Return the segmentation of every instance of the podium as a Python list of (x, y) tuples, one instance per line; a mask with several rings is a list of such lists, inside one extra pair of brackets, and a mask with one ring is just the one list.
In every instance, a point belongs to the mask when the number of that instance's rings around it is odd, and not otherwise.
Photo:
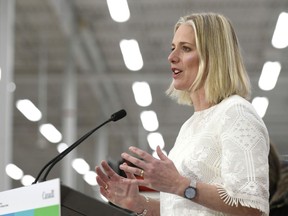
[(89, 216), (121, 216), (134, 215), (131, 213), (127, 212), (124, 210), (111, 205), (92, 198), (71, 188), (64, 185), (61, 185), (61, 216), (84, 216), (82, 215)]
[(61, 184), (59, 179), (55, 179), (31, 185), (0, 192), (0, 216), (11, 216), (15, 215), (20, 216), (67, 216), (124, 216), (133, 215), (132, 213), (125, 210), (93, 198), (71, 188)]

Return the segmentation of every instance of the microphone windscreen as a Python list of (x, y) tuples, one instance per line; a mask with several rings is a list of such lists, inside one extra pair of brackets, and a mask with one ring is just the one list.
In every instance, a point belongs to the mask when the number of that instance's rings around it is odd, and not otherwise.
[(113, 121), (117, 121), (121, 119), (126, 116), (127, 113), (126, 112), (124, 109), (121, 110), (111, 115), (111, 120)]

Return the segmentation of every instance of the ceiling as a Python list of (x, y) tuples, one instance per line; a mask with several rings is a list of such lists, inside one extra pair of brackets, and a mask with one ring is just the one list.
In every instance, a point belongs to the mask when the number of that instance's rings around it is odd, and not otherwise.
[[(166, 145), (164, 150), (169, 151), (173, 145), (181, 124), (194, 112), (192, 107), (178, 105), (166, 96), (165, 92), (171, 81), (171, 73), (167, 57), (170, 51), (173, 27), (179, 17), (191, 12), (211, 11), (221, 13), (230, 18), (238, 35), (246, 66), (252, 81), (253, 96), (267, 96), (270, 103), (264, 120), (267, 125), (271, 138), (283, 156), (288, 153), (288, 82), (288, 48), (279, 50), (272, 47), (271, 40), (278, 16), (282, 11), (288, 8), (288, 1), (282, 0), (236, 0), (158, 0), (128, 1), (131, 15), (129, 22), (117, 23), (110, 18), (106, 1), (100, 0), (16, 0), (15, 16), (15, 38), (14, 81), (16, 85), (14, 104), (20, 99), (28, 98), (44, 113), (41, 122), (30, 122), (13, 106), (13, 162), (23, 170), (25, 174), (36, 176), (41, 167), (58, 153), (55, 144), (51, 144), (39, 133), (38, 128), (40, 124), (49, 122), (69, 137), (63, 138), (70, 144), (87, 132), (109, 118), (111, 114), (121, 109), (127, 110), (127, 117), (117, 122), (110, 123), (89, 138), (71, 154), (75, 157), (83, 157), (92, 168), (103, 159), (108, 159), (116, 162), (120, 160), (120, 154), (133, 144), (150, 151), (146, 138), (147, 133), (142, 127), (139, 116), (142, 110), (155, 110), (159, 121), (158, 132), (162, 133)], [(133, 39), (138, 41), (144, 62), (144, 67), (139, 71), (130, 71), (125, 67), (119, 46), (120, 39)], [(282, 68), (276, 88), (271, 91), (263, 91), (258, 88), (258, 80), (264, 63), (269, 60), (281, 62)], [(131, 86), (134, 81), (146, 81), (150, 84), (153, 101), (150, 107), (139, 107), (135, 102)], [(76, 175), (78, 189), (89, 193), (90, 187)], [(48, 178), (59, 177), (62, 165), (57, 165)], [(13, 180), (13, 187), (19, 186), (19, 182)]]

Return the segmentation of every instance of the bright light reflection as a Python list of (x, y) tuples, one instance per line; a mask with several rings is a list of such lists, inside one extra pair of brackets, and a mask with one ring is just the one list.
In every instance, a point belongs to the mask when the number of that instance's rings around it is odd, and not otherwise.
[(288, 46), (288, 29), (287, 25), (288, 21), (288, 13), (282, 12), (279, 16), (276, 24), (272, 39), (272, 45), (276, 48), (280, 49), (284, 48)]
[(57, 147), (57, 151), (60, 153), (64, 151), (68, 148), (68, 145), (65, 143), (59, 143)]
[(146, 82), (134, 82), (132, 86), (132, 88), (134, 96), (136, 102), (139, 106), (146, 107), (150, 105), (151, 105), (152, 101), (152, 97), (150, 87), (148, 83)]
[(161, 149), (163, 149), (165, 145), (164, 140), (162, 136), (159, 132), (155, 132), (153, 133), (149, 133), (147, 136), (147, 138), (150, 148), (154, 150), (155, 151), (158, 145)]
[(35, 121), (39, 121), (42, 117), (42, 113), (40, 111), (31, 101), (27, 99), (22, 99), (24, 100), (19, 100), (16, 102), (16, 106), (19, 111), (29, 120), (35, 122)]
[(129, 40), (121, 40), (120, 43), (120, 47), (122, 54), (124, 62), (127, 68), (132, 71), (136, 71), (140, 70), (143, 66), (143, 61), (141, 52), (137, 41), (133, 39)]
[(36, 179), (32, 176), (30, 175), (24, 175), (22, 179), (21, 180), (22, 185), (27, 186), (31, 185), (35, 180)]
[(281, 70), (281, 64), (278, 62), (273, 62), (267, 61), (263, 66), (262, 72), (258, 82), (259, 88), (263, 89), (261, 90), (267, 90), (265, 91), (271, 90), (275, 87)]
[(96, 176), (97, 176), (96, 172), (92, 171), (90, 171), (86, 173), (83, 177), (84, 180), (90, 185), (94, 186), (98, 185), (96, 180)]
[(145, 130), (150, 131), (150, 132), (154, 131), (158, 129), (159, 125), (156, 113), (153, 111), (144, 111), (140, 114), (140, 118), (143, 126)]
[(108, 203), (108, 199), (101, 194), (100, 193), (100, 197), (101, 197), (103, 201)]
[(269, 103), (268, 98), (264, 97), (256, 97), (252, 100), (252, 104), (254, 107), (259, 116), (262, 118), (265, 116), (267, 108), (268, 108)]
[(48, 123), (49, 124), (42, 124), (40, 127), (40, 133), (49, 141), (53, 143), (57, 143), (61, 141), (62, 139), (62, 135), (53, 125)]
[(0, 81), (2, 78), (2, 71), (0, 66)]
[(84, 159), (80, 158), (77, 158), (72, 161), (72, 166), (75, 170), (77, 172), (82, 175), (83, 175), (89, 171), (90, 170), (90, 166), (89, 165)]
[(113, 20), (117, 22), (126, 22), (130, 17), (130, 12), (129, 7), (127, 1), (128, 0), (107, 0), (107, 3), (110, 15)]
[(11, 178), (15, 180), (20, 180), (23, 176), (23, 171), (17, 166), (13, 164), (8, 164), (6, 167), (6, 174)]

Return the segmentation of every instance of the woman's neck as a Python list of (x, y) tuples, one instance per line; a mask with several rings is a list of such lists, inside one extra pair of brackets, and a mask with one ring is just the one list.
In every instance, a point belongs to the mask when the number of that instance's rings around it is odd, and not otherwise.
[(213, 105), (209, 103), (206, 100), (204, 88), (202, 88), (200, 89), (195, 92), (191, 92), (190, 95), (191, 99), (193, 103), (194, 109), (196, 111), (201, 111), (207, 109)]

